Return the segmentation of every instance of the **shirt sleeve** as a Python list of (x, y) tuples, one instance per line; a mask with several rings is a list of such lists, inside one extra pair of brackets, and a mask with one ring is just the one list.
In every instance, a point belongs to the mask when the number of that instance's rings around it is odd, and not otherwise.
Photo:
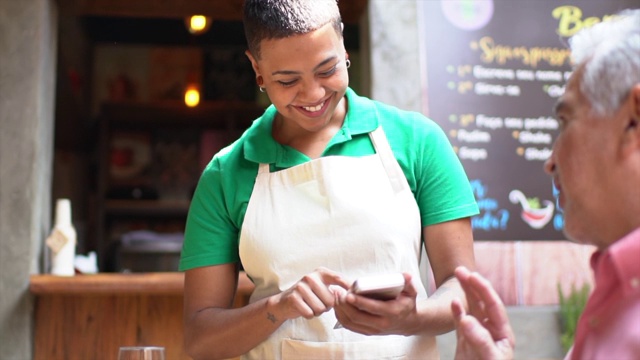
[(425, 226), (475, 215), (479, 212), (468, 178), (462, 165), (443, 130), (433, 121), (425, 117), (417, 121), (421, 124), (414, 132), (414, 141), (416, 145), (415, 162), (418, 166), (414, 169), (415, 183), (415, 195), (420, 209), (423, 227)]
[(239, 261), (238, 248), (238, 229), (232, 220), (223, 189), (223, 171), (218, 160), (214, 158), (204, 171), (199, 181), (192, 199), (186, 223), (185, 237), (179, 266), (180, 272), (197, 267), (215, 265)]

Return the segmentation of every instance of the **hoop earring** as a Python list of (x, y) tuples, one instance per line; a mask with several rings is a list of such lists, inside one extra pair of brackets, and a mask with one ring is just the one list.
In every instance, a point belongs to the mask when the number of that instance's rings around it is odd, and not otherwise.
[(259, 74), (256, 78), (256, 82), (259, 88), (259, 91), (264, 93), (265, 92), (265, 88), (262, 86), (264, 82), (263, 79), (264, 78), (260, 75)]
[(351, 64), (351, 61), (348, 59), (346, 59), (346, 67), (347, 69), (350, 68)]

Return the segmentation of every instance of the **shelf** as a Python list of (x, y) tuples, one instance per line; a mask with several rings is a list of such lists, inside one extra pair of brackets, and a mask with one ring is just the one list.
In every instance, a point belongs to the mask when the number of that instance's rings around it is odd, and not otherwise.
[(151, 103), (131, 102), (107, 102), (102, 105), (102, 115), (106, 116), (110, 124), (142, 126), (174, 126), (178, 127), (189, 126), (227, 128), (231, 126), (240, 129), (246, 129), (254, 120), (261, 115), (264, 109), (253, 102), (235, 101), (215, 101), (203, 102), (193, 108), (186, 107), (183, 102), (173, 101), (164, 101)]
[[(202, 168), (219, 149), (236, 139), (264, 110), (254, 102), (238, 101), (205, 101), (193, 109), (178, 101), (146, 102), (127, 101), (123, 102), (109, 102), (102, 104), (100, 115), (99, 151), (97, 158), (99, 171), (97, 189), (98, 212), (96, 222), (97, 233), (94, 239), (100, 267), (106, 271), (120, 271), (115, 250), (118, 239), (127, 232), (138, 230), (147, 230), (159, 233), (183, 232), (189, 210), (191, 193), (196, 185)], [(178, 184), (183, 193), (177, 193), (177, 189), (167, 188), (163, 193), (161, 184)], [(115, 177), (111, 166), (115, 163), (126, 170)], [(134, 198), (133, 187), (141, 189), (142, 196)], [(150, 189), (151, 184), (158, 184), (159, 189)], [(161, 270), (165, 267), (159, 266), (148, 270)], [(164, 200), (171, 195), (177, 200)]]
[(177, 200), (173, 201), (165, 200), (105, 200), (105, 211), (111, 215), (154, 216), (186, 216), (189, 209), (190, 202), (186, 200)]

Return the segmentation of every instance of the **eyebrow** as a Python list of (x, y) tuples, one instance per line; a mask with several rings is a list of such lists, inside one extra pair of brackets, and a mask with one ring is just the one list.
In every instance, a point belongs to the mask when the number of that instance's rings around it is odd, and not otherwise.
[[(295, 75), (301, 73), (297, 71), (287, 70), (280, 70), (278, 71), (272, 72), (272, 75)], [(314, 67), (313, 71), (317, 71), (320, 68), (324, 66), (328, 63), (332, 61), (336, 58), (336, 56), (332, 56), (328, 58), (319, 63), (318, 65)]]

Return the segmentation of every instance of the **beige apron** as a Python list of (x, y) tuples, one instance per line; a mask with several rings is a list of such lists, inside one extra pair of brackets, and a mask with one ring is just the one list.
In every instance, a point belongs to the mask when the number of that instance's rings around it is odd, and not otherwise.
[[(347, 278), (354, 280), (359, 276), (397, 271), (412, 272), (419, 300), (427, 297), (419, 272), (421, 225), (418, 207), (402, 171), (394, 156), (382, 128), (369, 133), (377, 154), (363, 157), (327, 156), (281, 171), (270, 173), (268, 164), (260, 164), (255, 186), (249, 202), (241, 232), (239, 251), (244, 269), (256, 285), (250, 303), (275, 294), (287, 289), (307, 274), (322, 266), (341, 273)], [(266, 340), (243, 357), (249, 359), (436, 359), (438, 355), (434, 336), (366, 336), (343, 329), (333, 329), (337, 318), (332, 310), (310, 320), (301, 317), (287, 321)]]

